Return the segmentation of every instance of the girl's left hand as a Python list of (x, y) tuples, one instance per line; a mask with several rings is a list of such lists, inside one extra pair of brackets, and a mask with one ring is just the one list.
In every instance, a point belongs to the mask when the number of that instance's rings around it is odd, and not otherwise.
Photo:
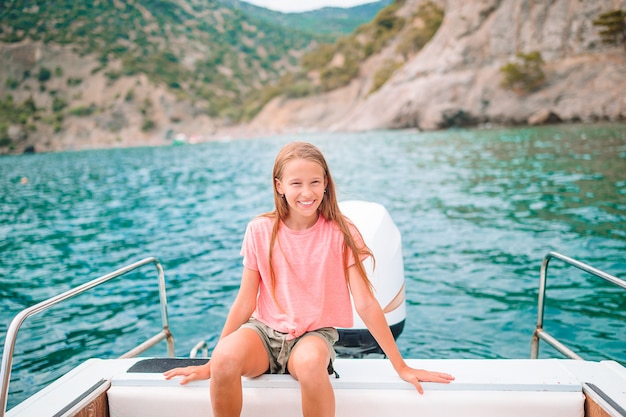
[(416, 369), (405, 366), (402, 370), (398, 371), (399, 376), (404, 380), (414, 385), (419, 393), (423, 394), (423, 389), (420, 383), (421, 382), (449, 383), (455, 379), (453, 376), (447, 373), (428, 371), (429, 370)]

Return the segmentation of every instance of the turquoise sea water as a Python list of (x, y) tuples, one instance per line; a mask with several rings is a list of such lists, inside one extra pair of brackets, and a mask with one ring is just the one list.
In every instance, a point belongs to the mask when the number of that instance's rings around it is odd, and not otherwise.
[[(415, 358), (528, 358), (535, 321), (540, 260), (553, 249), (622, 278), (626, 275), (626, 125), (599, 125), (565, 125), (535, 128), (448, 131), (427, 133), (387, 131), (352, 134), (306, 134), (175, 147), (120, 149), (0, 157), (0, 349), (10, 320), (24, 308), (150, 255), (158, 258), (164, 266), (168, 293), (170, 324), (176, 340), (176, 356), (186, 356), (197, 341), (205, 340), (213, 347), (237, 289), (241, 272), (240, 244), (246, 223), (256, 214), (272, 209), (271, 170), (276, 151), (289, 140), (305, 140), (317, 144), (325, 153), (338, 186), (340, 200), (359, 199), (383, 203), (401, 231), (407, 283), (407, 323), (398, 343), (405, 356)], [(28, 320), (20, 331), (14, 360), (9, 407), (90, 356), (117, 357), (154, 334), (161, 328), (155, 271), (146, 267)], [(612, 358), (626, 364), (626, 292), (552, 261), (544, 327), (586, 359)], [(560, 356), (543, 343), (541, 357)], [(153, 355), (166, 355), (164, 344), (149, 351)]]

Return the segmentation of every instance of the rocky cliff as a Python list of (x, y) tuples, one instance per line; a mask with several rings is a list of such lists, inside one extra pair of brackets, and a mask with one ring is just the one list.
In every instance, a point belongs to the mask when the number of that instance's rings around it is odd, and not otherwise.
[[(93, 71), (101, 64), (92, 56), (81, 56), (68, 46), (54, 45), (26, 40), (22, 42), (0, 46), (0, 60), (3, 64), (3, 76), (13, 77), (44, 65), (50, 68), (63, 68), (63, 76), (51, 77), (44, 86), (33, 75), (22, 81), (20, 88), (9, 92), (15, 103), (21, 103), (30, 98), (34, 100), (37, 108), (46, 109), (53, 107), (55, 98), (63, 97), (70, 101), (74, 109), (83, 109), (83, 112), (70, 112), (64, 115), (55, 129), (55, 123), (48, 121), (37, 123), (37, 129), (29, 130), (29, 124), (14, 123), (10, 125), (8, 133), (15, 144), (14, 153), (20, 153), (29, 148), (39, 152), (135, 146), (162, 145), (167, 143), (164, 139), (166, 128), (184, 131), (211, 131), (215, 123), (206, 116), (198, 116), (199, 110), (188, 102), (179, 99), (164, 86), (149, 81), (145, 74), (123, 77), (114, 82), (102, 71)], [(142, 131), (142, 122), (146, 115), (159, 122), (164, 128)], [(72, 85), (67, 80), (81, 80), (80, 84)], [(55, 115), (45, 114), (43, 118), (54, 119)], [(120, 63), (113, 63), (110, 67), (115, 68)], [(8, 150), (0, 148), (0, 153)]]
[[(361, 131), (375, 129), (415, 128), (424, 130), (494, 124), (517, 125), (559, 121), (573, 122), (626, 121), (626, 51), (623, 46), (604, 45), (593, 22), (601, 13), (618, 9), (626, 10), (626, 0), (429, 0), (444, 11), (444, 18), (433, 38), (422, 48), (407, 54), (399, 47), (410, 30), (425, 24), (416, 13), (428, 0), (395, 1), (393, 11), (406, 22), (401, 32), (388, 40), (384, 47), (360, 62), (357, 75), (346, 86), (318, 95), (291, 99), (279, 96), (268, 103), (252, 121), (245, 125), (234, 124), (207, 111), (207, 99), (194, 99), (153, 80), (144, 73), (112, 77), (123, 72), (123, 59), (109, 59), (103, 71), (103, 60), (92, 54), (79, 53), (74, 46), (28, 39), (13, 43), (0, 43), (0, 97), (10, 93), (15, 104), (41, 109), (24, 124), (20, 115), (12, 116), (4, 138), (0, 137), (0, 153), (19, 153), (29, 150), (46, 151), (169, 144), (177, 133), (198, 141), (304, 131)], [(544, 79), (536, 88), (526, 91), (503, 88), (501, 67), (514, 60), (518, 53), (535, 52), (541, 53)], [(201, 59), (210, 47), (204, 42), (197, 42), (192, 48), (178, 49), (183, 66)], [(241, 81), (251, 77), (237, 77), (223, 64), (216, 72), (204, 69), (196, 74)], [(262, 32), (243, 21), (238, 30), (247, 33), (246, 42), (265, 37)], [(396, 70), (379, 89), (377, 73), (391, 62)], [(35, 71), (45, 66), (54, 70), (54, 74), (44, 83), (35, 76)], [(339, 53), (330, 62), (341, 64), (342, 58)], [(10, 87), (10, 80), (21, 80), (17, 88)], [(264, 81), (253, 81), (251, 87), (260, 88)]]
[[(514, 0), (450, 0), (437, 2), (446, 11), (443, 23), (433, 39), (418, 53), (406, 61), (379, 90), (369, 95), (375, 68), (394, 55), (396, 47), (392, 42), (379, 54), (369, 58), (362, 67), (358, 77), (345, 87), (319, 96), (299, 99), (276, 98), (252, 121), (250, 128), (259, 132), (287, 132), (296, 130), (337, 131), (407, 128), (431, 129), (488, 124), (531, 124), (551, 121), (592, 122), (601, 120), (626, 121), (626, 52), (623, 47), (603, 45), (599, 36), (599, 28), (592, 23), (602, 12), (626, 8), (625, 0), (560, 0), (538, 1)], [(500, 68), (513, 60), (517, 53), (528, 53), (539, 50), (543, 59), (544, 82), (535, 90), (528, 92), (512, 91), (501, 86), (502, 76)], [(423, 0), (407, 0), (399, 12), (409, 16)]]

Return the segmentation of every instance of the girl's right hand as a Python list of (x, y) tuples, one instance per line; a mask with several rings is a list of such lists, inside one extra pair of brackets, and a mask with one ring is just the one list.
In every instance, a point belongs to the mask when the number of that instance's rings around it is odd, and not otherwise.
[(179, 368), (175, 368), (167, 371), (163, 374), (166, 380), (168, 380), (178, 376), (183, 376), (180, 382), (181, 385), (185, 385), (189, 382), (197, 380), (205, 380), (210, 378), (210, 367), (208, 361), (207, 364), (198, 366), (190, 366)]

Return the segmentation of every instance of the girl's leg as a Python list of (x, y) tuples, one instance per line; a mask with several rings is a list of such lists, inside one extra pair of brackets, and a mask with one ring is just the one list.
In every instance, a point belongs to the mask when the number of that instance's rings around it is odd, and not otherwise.
[(260, 337), (253, 329), (242, 328), (220, 340), (213, 352), (210, 361), (211, 374), (210, 381), (210, 391), (213, 413), (215, 417), (239, 417), (242, 409), (242, 393), (241, 376), (257, 376), (264, 373), (269, 367), (269, 358)]
[(304, 337), (296, 343), (288, 361), (288, 370), (293, 377), (300, 382), (301, 390), (303, 417), (331, 417), (335, 415), (335, 400), (334, 393), (327, 370), (330, 359), (330, 353), (328, 343), (321, 337), (313, 334)]

